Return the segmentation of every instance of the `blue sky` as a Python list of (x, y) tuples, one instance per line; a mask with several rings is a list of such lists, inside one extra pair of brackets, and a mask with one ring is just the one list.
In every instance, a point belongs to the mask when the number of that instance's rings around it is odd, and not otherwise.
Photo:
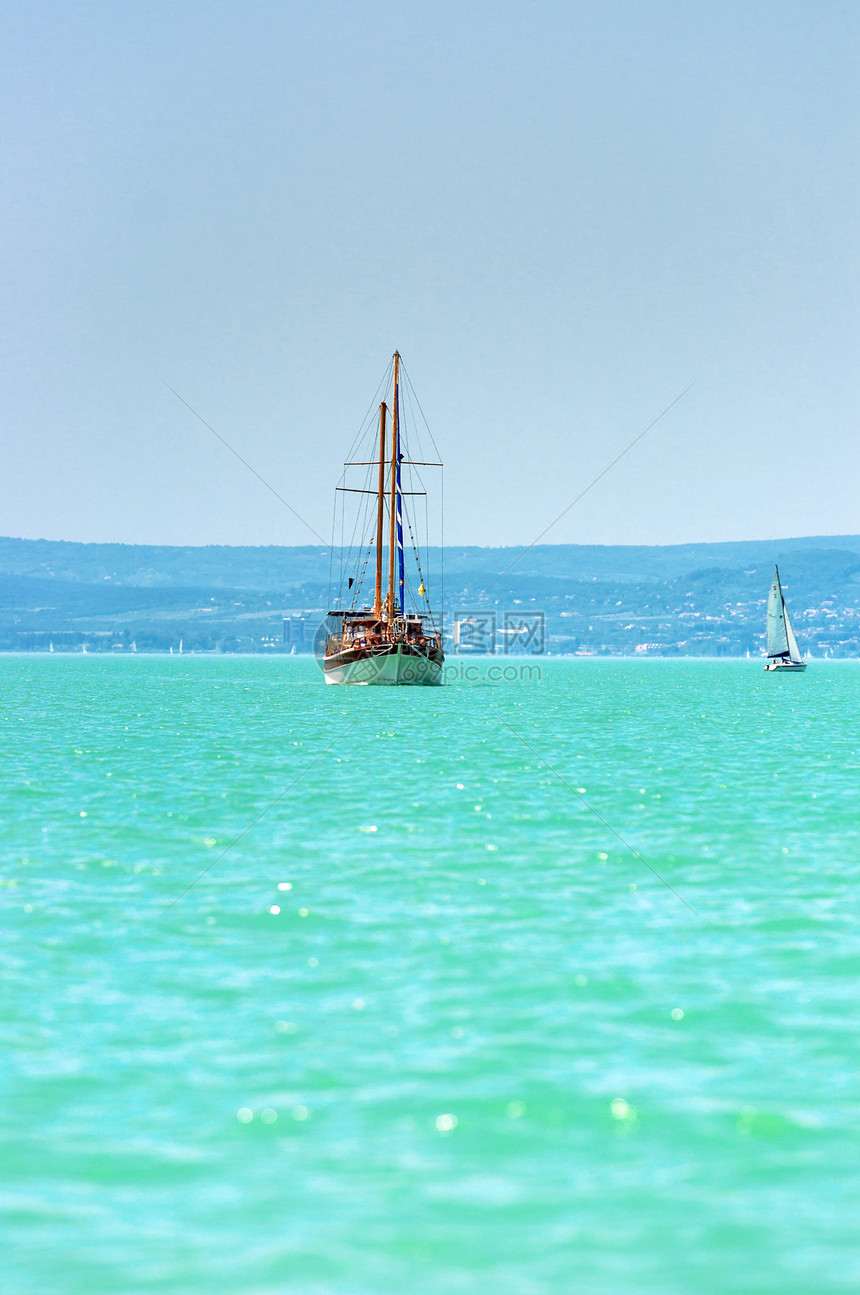
[(5, 15), (2, 87), (4, 289), (2, 295), (0, 533), (30, 537), (160, 543), (308, 543), (313, 537), (246, 472), (164, 387), (172, 385), (325, 536), (340, 464), (395, 347), (401, 351), (446, 463), (446, 539), (453, 543), (526, 544), (695, 378), (695, 387), (546, 538), (546, 542), (661, 543), (858, 532), (858, 76), (860, 9), (850, 3), (661, 3), (412, 3), (98, 2), (31, 3)]

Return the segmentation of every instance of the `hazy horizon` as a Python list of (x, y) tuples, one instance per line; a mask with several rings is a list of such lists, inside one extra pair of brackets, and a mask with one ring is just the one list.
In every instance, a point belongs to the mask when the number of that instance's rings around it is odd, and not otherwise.
[[(543, 540), (539, 543), (523, 545), (513, 543), (483, 544), (471, 542), (446, 541), (444, 549), (461, 549), (518, 550), (524, 553), (532, 550), (548, 548), (693, 548), (720, 545), (742, 546), (772, 544), (811, 544), (817, 548), (819, 542), (834, 541), (853, 541), (860, 544), (860, 532), (839, 534), (765, 536), (758, 538), (742, 537), (722, 541), (688, 540), (664, 544), (604, 544), (585, 541), (563, 541)], [(0, 543), (7, 542), (94, 545), (185, 549), (225, 547), (230, 548), (292, 548), (312, 551), (337, 546), (323, 545), (318, 542), (287, 544), (275, 543), (243, 544), (228, 544), (217, 541), (185, 544), (169, 543), (157, 540), (151, 541), (100, 540), (92, 541), (71, 539), (64, 537), (0, 535)], [(432, 543), (431, 550), (442, 546)]]

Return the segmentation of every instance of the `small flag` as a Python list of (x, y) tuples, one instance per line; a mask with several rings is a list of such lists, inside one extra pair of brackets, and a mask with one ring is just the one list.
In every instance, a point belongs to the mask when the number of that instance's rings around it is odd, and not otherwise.
[(354, 578), (349, 578), (348, 581), (348, 589), (351, 589), (354, 582)]
[(419, 586), (419, 596), (424, 596), (425, 592), (425, 588), (423, 584), (423, 579)]

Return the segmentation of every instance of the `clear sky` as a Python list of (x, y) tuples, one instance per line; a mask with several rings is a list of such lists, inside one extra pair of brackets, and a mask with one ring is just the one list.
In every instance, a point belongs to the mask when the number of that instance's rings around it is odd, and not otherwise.
[(246, 472), (164, 386), (169, 382), (326, 537), (339, 467), (395, 347), (400, 349), (446, 463), (446, 540), (455, 543), (527, 543), (695, 378), (695, 387), (546, 538), (546, 542), (661, 543), (858, 532), (858, 322), (860, 7), (851, 0), (611, 0), (607, 1), (232, 0), (34, 0), (5, 8), (2, 65), (4, 287), (2, 293), (0, 535), (180, 544), (313, 542), (313, 537)]

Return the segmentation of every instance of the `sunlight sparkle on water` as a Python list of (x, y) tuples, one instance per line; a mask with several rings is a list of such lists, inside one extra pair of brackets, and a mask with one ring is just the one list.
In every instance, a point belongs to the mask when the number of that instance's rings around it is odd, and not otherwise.
[[(27, 740), (2, 747), (4, 967), (5, 1100), (0, 1145), (7, 1194), (20, 1203), (3, 1234), (3, 1290), (242, 1295), (252, 1290), (407, 1295), (687, 1292), (733, 1295), (744, 1281), (760, 1295), (854, 1291), (860, 1262), (854, 1107), (860, 1024), (850, 1009), (860, 850), (857, 821), (859, 664), (820, 662), (789, 684), (744, 661), (542, 661), (540, 681), (494, 692), (463, 686), (422, 691), (326, 690), (313, 660), (229, 657), (46, 659), (0, 655), (0, 697), (30, 726)], [(553, 763), (566, 786), (520, 752), (503, 720), (525, 721), (537, 755)], [(342, 733), (353, 716), (352, 762), (310, 761)], [(122, 728), (137, 704), (153, 723), (144, 740)], [(255, 816), (304, 768), (303, 780), (257, 821)], [(394, 715), (402, 750), (375, 738)], [(802, 774), (791, 777), (785, 753), (801, 751)], [(605, 821), (586, 814), (581, 785)]]

